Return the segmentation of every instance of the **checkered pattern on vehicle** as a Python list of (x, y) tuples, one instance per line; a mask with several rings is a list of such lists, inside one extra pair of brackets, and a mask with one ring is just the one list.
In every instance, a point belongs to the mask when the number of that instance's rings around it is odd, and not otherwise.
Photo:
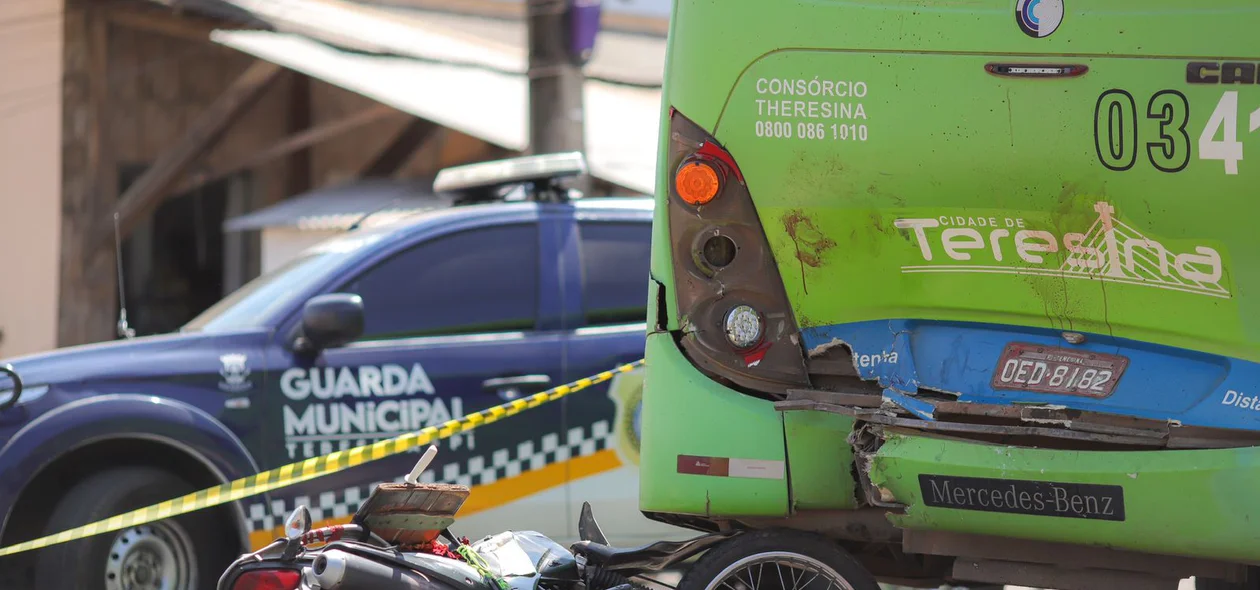
[[(560, 433), (549, 433), (539, 439), (522, 442), (512, 449), (506, 448), (494, 450), (488, 455), (474, 456), (463, 462), (449, 463), (438, 468), (431, 468), (422, 474), (421, 481), (425, 483), (448, 483), (474, 487), (491, 483), (573, 458), (587, 456), (607, 448), (612, 444), (613, 432), (608, 421), (599, 421), (588, 427), (576, 427), (568, 430), (562, 443)], [(251, 531), (270, 530), (282, 524), (289, 512), (299, 505), (306, 505), (310, 510), (313, 522), (331, 518), (342, 518), (353, 514), (379, 481), (365, 485), (321, 493), (317, 497), (299, 496), (290, 503), (282, 499), (274, 499), (269, 505), (259, 502), (248, 506), (248, 517)], [(393, 481), (399, 483), (403, 481), (403, 474)]]

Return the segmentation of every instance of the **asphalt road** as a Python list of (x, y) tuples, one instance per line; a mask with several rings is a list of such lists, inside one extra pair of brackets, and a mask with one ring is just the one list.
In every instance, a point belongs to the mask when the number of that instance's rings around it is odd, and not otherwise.
[[(645, 583), (644, 585), (649, 587), (650, 590), (670, 590), (677, 586), (679, 580), (681, 579), (682, 571), (673, 571), (663, 572), (652, 576), (661, 584)], [(1179, 586), (1179, 590), (1195, 590), (1193, 579), (1184, 579)], [(1020, 586), (1007, 585), (1003, 588), (1006, 590), (1055, 590)], [(912, 590), (907, 588), (896, 586), (884, 585), (884, 590)], [(942, 586), (937, 590), (966, 590), (962, 587), (954, 587)]]

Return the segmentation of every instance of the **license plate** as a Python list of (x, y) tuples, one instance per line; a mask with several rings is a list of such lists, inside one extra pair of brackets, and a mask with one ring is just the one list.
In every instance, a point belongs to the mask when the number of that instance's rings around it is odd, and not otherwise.
[(1099, 353), (1024, 343), (1010, 343), (1005, 347), (992, 378), (991, 386), (995, 389), (999, 389), (1102, 398), (1112, 394), (1129, 361), (1126, 357)]

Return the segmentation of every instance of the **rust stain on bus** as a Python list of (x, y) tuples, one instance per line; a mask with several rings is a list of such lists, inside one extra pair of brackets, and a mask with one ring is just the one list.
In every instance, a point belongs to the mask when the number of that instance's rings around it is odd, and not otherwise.
[(792, 239), (796, 247), (796, 257), (803, 264), (811, 267), (818, 268), (822, 266), (822, 257), (825, 252), (836, 245), (834, 241), (822, 234), (815, 226), (813, 220), (806, 215), (800, 210), (791, 210), (782, 219), (785, 230)]
[(806, 266), (817, 268), (821, 267), (823, 263), (822, 258), (825, 252), (836, 245), (835, 241), (827, 237), (818, 230), (811, 218), (802, 211), (798, 209), (787, 212), (781, 219), (785, 230), (794, 243), (796, 257), (800, 264), (802, 287), (804, 293), (809, 294), (806, 279)]

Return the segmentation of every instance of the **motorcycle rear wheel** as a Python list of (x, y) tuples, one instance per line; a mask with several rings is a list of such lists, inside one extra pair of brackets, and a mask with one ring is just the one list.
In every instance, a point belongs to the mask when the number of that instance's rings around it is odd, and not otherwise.
[(739, 535), (707, 551), (680, 580), (677, 590), (822, 590), (827, 587), (842, 590), (880, 590), (876, 580), (861, 564), (838, 545), (820, 536), (789, 530), (762, 530)]

